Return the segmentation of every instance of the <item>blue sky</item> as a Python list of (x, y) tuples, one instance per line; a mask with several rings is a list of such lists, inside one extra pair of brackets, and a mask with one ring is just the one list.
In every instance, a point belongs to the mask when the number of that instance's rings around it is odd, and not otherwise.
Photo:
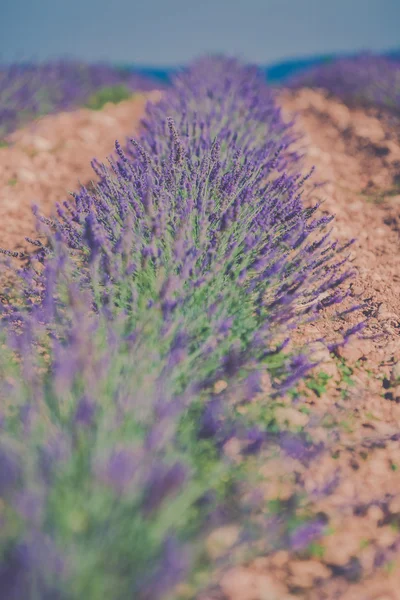
[(0, 0), (0, 61), (35, 59), (39, 60), (65, 56), (85, 59), (136, 63), (148, 66), (184, 64), (199, 55), (208, 52), (223, 52), (246, 60), (265, 64), (284, 59), (323, 53), (355, 51), (365, 49), (376, 51), (400, 47), (400, 0), (197, 0), (50, 0)]

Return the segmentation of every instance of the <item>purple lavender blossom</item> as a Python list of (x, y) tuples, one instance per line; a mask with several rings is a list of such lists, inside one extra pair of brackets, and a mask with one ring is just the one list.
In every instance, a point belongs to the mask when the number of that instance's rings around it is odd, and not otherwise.
[(283, 452), (292, 458), (296, 459), (305, 464), (317, 456), (323, 451), (324, 447), (322, 443), (318, 444), (313, 444), (305, 440), (302, 436), (288, 432), (284, 432), (279, 437), (279, 445)]
[(327, 64), (321, 64), (293, 77), (288, 84), (292, 88), (306, 87), (323, 88), (334, 95), (353, 105), (362, 104), (383, 107), (398, 113), (400, 109), (400, 64), (399, 60), (364, 53), (357, 56), (338, 59)]
[(83, 426), (90, 426), (93, 422), (95, 415), (97, 407), (95, 402), (84, 395), (79, 401), (77, 407), (74, 418), (75, 422), (76, 423)]
[(69, 110), (83, 104), (96, 92), (104, 88), (123, 84), (128, 90), (145, 92), (162, 87), (160, 83), (136, 73), (112, 67), (106, 64), (87, 64), (71, 61), (54, 61), (40, 64), (31, 64), (17, 63), (10, 65), (0, 65), (0, 137), (9, 133), (24, 123), (23, 114), (31, 120), (38, 116), (52, 112)]
[(290, 535), (290, 547), (295, 551), (302, 550), (308, 546), (314, 541), (322, 536), (326, 527), (326, 523), (319, 520), (315, 520), (301, 525), (293, 532)]
[(151, 582), (144, 582), (139, 593), (140, 600), (158, 600), (164, 598), (166, 590), (172, 589), (183, 580), (185, 575), (188, 573), (190, 564), (190, 552), (181, 546), (177, 540), (170, 535), (165, 541), (163, 549), (163, 559), (157, 570), (153, 574)]
[(22, 475), (22, 467), (20, 458), (16, 452), (12, 448), (8, 447), (3, 443), (0, 447), (0, 496), (2, 497), (14, 488)]
[(146, 514), (150, 513), (157, 509), (166, 498), (168, 496), (179, 491), (186, 480), (188, 476), (187, 470), (183, 464), (178, 463), (168, 466), (161, 463), (152, 465), (146, 486), (145, 486), (143, 502), (143, 509)]
[(119, 494), (123, 493), (131, 487), (134, 477), (138, 470), (140, 462), (140, 458), (136, 449), (126, 448), (112, 450), (108, 459), (97, 467), (98, 474), (99, 478), (109, 485)]

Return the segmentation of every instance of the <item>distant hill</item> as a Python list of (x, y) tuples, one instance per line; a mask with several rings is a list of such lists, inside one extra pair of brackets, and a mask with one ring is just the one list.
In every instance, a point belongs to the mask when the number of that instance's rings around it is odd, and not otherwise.
[(301, 59), (283, 61), (269, 66), (262, 67), (265, 72), (267, 81), (271, 83), (281, 83), (287, 78), (295, 74), (320, 64), (333, 61), (336, 57), (335, 55), (323, 55), (325, 56), (320, 56)]
[[(321, 55), (297, 59), (293, 59), (282, 61), (265, 66), (261, 66), (265, 73), (267, 81), (272, 84), (281, 83), (290, 76), (322, 63), (326, 63), (347, 55), (343, 54), (330, 54), (326, 55)], [(168, 85), (173, 75), (184, 67), (148, 67), (131, 64), (133, 65), (117, 65), (129, 71), (134, 71), (140, 74), (159, 81), (164, 85)], [(381, 55), (396, 60), (400, 60), (400, 49), (381, 53)]]

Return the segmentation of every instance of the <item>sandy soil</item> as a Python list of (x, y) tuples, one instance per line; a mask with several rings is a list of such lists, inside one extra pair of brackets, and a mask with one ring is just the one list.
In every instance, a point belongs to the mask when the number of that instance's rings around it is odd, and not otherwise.
[[(364, 305), (358, 312), (342, 318), (334, 317), (334, 310), (326, 310), (319, 322), (295, 332), (294, 343), (302, 343), (346, 329), (368, 315), (369, 321), (361, 339), (356, 338), (335, 357), (321, 343), (315, 346), (315, 356), (324, 361), (319, 370), (331, 375), (319, 395), (302, 385), (303, 402), (294, 408), (289, 398), (278, 416), (282, 424), (302, 428), (310, 433), (314, 441), (326, 443), (327, 451), (308, 465), (281, 457), (265, 464), (267, 477), (266, 498), (287, 501), (296, 492), (310, 494), (313, 513), (323, 515), (330, 533), (319, 540), (314, 553), (280, 551), (267, 558), (261, 558), (246, 567), (234, 568), (225, 574), (212, 599), (233, 600), (400, 600), (400, 247), (400, 122), (375, 110), (351, 109), (320, 91), (305, 90), (282, 93), (280, 100), (285, 115), (298, 114), (297, 127), (304, 137), (298, 147), (305, 151), (304, 168), (317, 167), (313, 182), (325, 183), (306, 202), (324, 199), (323, 210), (336, 216), (333, 234), (341, 241), (357, 238), (351, 249), (350, 259), (356, 275), (351, 285), (352, 296), (344, 307), (355, 301)], [(325, 494), (318, 494), (325, 486)]]
[[(356, 313), (340, 318), (327, 311), (319, 322), (298, 331), (294, 341), (300, 343), (346, 329), (364, 316), (370, 316), (365, 334), (375, 339), (354, 340), (337, 356), (331, 356), (321, 343), (314, 352), (325, 364), (319, 369), (331, 376), (319, 396), (304, 385), (302, 405), (281, 407), (278, 417), (282, 423), (304, 428), (314, 439), (325, 443), (328, 451), (308, 466), (294, 460), (282, 462), (279, 458), (268, 462), (268, 484), (265, 491), (266, 499), (288, 499), (296, 491), (304, 490), (313, 497), (313, 510), (324, 515), (331, 532), (320, 541), (318, 554), (313, 556), (282, 551), (226, 573), (209, 600), (287, 600), (297, 598), (305, 600), (400, 600), (400, 210), (400, 124), (384, 114), (373, 110), (351, 109), (317, 91), (302, 90), (283, 94), (280, 100), (285, 114), (299, 113), (297, 127), (305, 135), (301, 143), (305, 151), (304, 168), (316, 165), (315, 181), (326, 183), (313, 195), (325, 200), (323, 210), (336, 215), (335, 234), (341, 241), (358, 238), (351, 250), (351, 262), (357, 275), (352, 284), (352, 299), (365, 305)], [(45, 214), (50, 214), (55, 202), (66, 199), (68, 191), (94, 178), (89, 162), (94, 156), (103, 161), (113, 150), (113, 143), (135, 133), (146, 103), (144, 97), (94, 112), (85, 110), (46, 117), (31, 127), (11, 135), (12, 147), (0, 149), (0, 246), (16, 250), (25, 250), (24, 236), (36, 237), (30, 208), (35, 201)], [(328, 495), (314, 493), (328, 483), (331, 487)]]
[(116, 139), (123, 142), (126, 136), (134, 136), (148, 99), (153, 100), (159, 98), (159, 92), (155, 91), (117, 104), (107, 104), (100, 112), (84, 109), (47, 116), (42, 118), (26, 128), (16, 131), (7, 138), (12, 146), (0, 149), (0, 217), (1, 229), (0, 246), (17, 251), (32, 249), (31, 245), (25, 243), (24, 236), (35, 236), (34, 218), (30, 208), (33, 202), (37, 204), (43, 214), (50, 214), (56, 202), (62, 202), (68, 198), (68, 192), (78, 189), (79, 182), (83, 184), (89, 183), (95, 176), (90, 164), (93, 157), (103, 162), (114, 150), (114, 143)]

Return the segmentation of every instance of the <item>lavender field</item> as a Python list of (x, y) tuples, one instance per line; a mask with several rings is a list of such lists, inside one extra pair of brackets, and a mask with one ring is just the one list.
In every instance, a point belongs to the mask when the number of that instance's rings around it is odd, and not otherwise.
[[(175, 76), (158, 103), (148, 103), (138, 136), (118, 140), (108, 165), (93, 158), (93, 183), (81, 186), (48, 217), (36, 209), (37, 238), (28, 238), (32, 253), (2, 247), (2, 271), (15, 270), (19, 283), (2, 292), (0, 367), (0, 597), (6, 600), (238, 599), (251, 600), (340, 597), (304, 595), (311, 587), (293, 582), (285, 592), (272, 584), (257, 595), (223, 595), (218, 586), (225, 573), (278, 554), (314, 563), (314, 587), (338, 578), (351, 583), (363, 578), (357, 553), (340, 569), (327, 559), (323, 572), (324, 539), (334, 533), (326, 511), (319, 508), (341, 483), (341, 474), (316, 477), (312, 488), (301, 474), (335, 454), (345, 420), (320, 425), (326, 416), (311, 412), (336, 376), (342, 401), (351, 397), (352, 367), (346, 361), (345, 349), (355, 340), (374, 339), (367, 299), (352, 293), (357, 281), (352, 236), (336, 236), (333, 214), (324, 210), (313, 170), (304, 171), (304, 153), (295, 123), (283, 117), (277, 89), (268, 86), (260, 69), (223, 56), (199, 59)], [(41, 68), (12, 66), (0, 72), (0, 133), (7, 147), (9, 134), (38, 116), (82, 107), (99, 110), (106, 102), (128, 101), (132, 93), (154, 89), (154, 82), (101, 67), (93, 68), (59, 64)], [(322, 88), (350, 105), (390, 108), (392, 118), (400, 106), (400, 69), (396, 61), (364, 57), (323, 65), (293, 79), (286, 89)], [(372, 545), (371, 573), (393, 560), (400, 543), (399, 531), (386, 551)], [(299, 334), (322, 321), (341, 326), (316, 330), (311, 340)], [(279, 477), (287, 478), (288, 493), (274, 492)], [(327, 359), (336, 365), (334, 371), (324, 370)]]
[(156, 83), (150, 78), (145, 78), (135, 73), (131, 73), (103, 64), (89, 65), (75, 61), (54, 61), (40, 64), (29, 63), (25, 64), (0, 65), (0, 141), (13, 130), (41, 116), (54, 112), (70, 110), (84, 104), (93, 109), (99, 108), (108, 101), (119, 101), (130, 97), (133, 92), (153, 90)]

